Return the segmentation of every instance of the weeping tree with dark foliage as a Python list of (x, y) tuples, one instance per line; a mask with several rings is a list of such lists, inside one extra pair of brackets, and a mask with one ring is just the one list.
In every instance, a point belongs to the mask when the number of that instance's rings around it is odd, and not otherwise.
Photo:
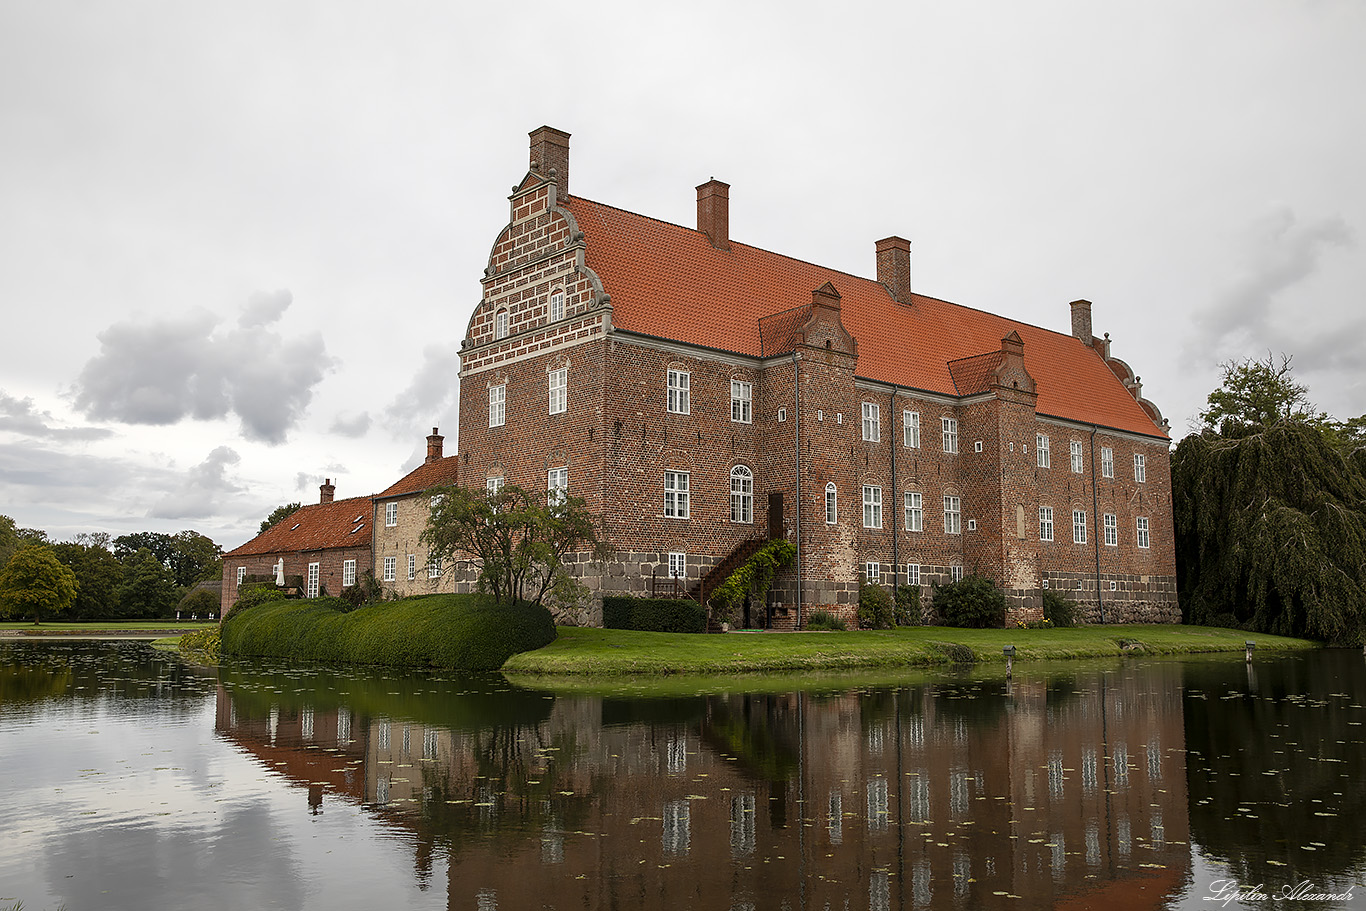
[(1219, 395), (1249, 377), (1248, 362), (1224, 364), (1224, 386), (1211, 395), (1205, 430), (1180, 442), (1172, 458), (1172, 475), (1178, 584), (1184, 619), (1190, 623), (1237, 627), (1274, 634), (1315, 638), (1341, 645), (1361, 646), (1366, 625), (1366, 450), (1343, 446), (1332, 421), (1316, 413), (1288, 372), (1288, 358), (1277, 368), (1269, 361), (1251, 363), (1263, 373), (1261, 379), (1283, 387), (1245, 398), (1257, 402), (1276, 401), (1278, 406), (1250, 408), (1231, 414), (1223, 405), (1236, 397)]

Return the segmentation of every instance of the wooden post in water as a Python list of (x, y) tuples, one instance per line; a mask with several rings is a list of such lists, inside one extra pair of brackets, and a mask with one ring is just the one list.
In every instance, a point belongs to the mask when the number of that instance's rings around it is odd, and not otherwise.
[(1252, 661), (1252, 653), (1255, 647), (1255, 642), (1251, 640), (1247, 640), (1245, 643), (1245, 661), (1250, 664)]
[(1007, 645), (1002, 649), (1007, 661), (1007, 680), (1013, 678), (1013, 658), (1015, 654), (1015, 646), (1011, 645)]

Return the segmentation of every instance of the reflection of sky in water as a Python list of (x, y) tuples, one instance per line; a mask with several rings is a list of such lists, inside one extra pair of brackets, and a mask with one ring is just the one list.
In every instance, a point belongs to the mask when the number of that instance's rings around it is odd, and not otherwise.
[[(1024, 670), (1010, 687), (981, 670), (976, 678), (927, 675), (892, 686), (853, 682), (810, 693), (733, 693), (649, 699), (545, 694), (491, 682), (385, 672), (227, 668), (217, 675), (189, 674), (175, 659), (126, 646), (28, 650), (29, 663), (16, 672), (13, 647), (0, 645), (0, 909), (19, 899), (28, 908), (503, 908), (783, 908), (889, 908), (1221, 907), (1204, 900), (1215, 881), (1253, 870), (1268, 892), (1298, 881), (1293, 868), (1361, 871), (1363, 798), (1351, 789), (1362, 773), (1362, 666), (1325, 653), (1310, 660), (1268, 658), (1252, 678), (1240, 662), (1124, 662)], [(1320, 822), (1343, 826), (1339, 857), (1317, 831)], [(1317, 885), (1341, 890), (1348, 883), (1319, 876)]]

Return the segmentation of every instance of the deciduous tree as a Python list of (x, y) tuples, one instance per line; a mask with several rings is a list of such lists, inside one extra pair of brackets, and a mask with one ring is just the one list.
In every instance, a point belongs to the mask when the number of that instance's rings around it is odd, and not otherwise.
[(301, 507), (301, 502), (293, 502), (281, 505), (275, 508), (260, 524), (259, 533), (263, 533), (285, 518), (298, 511)]
[(27, 544), (17, 549), (0, 572), (0, 615), (32, 618), (36, 624), (44, 617), (67, 610), (75, 600), (77, 593), (77, 582), (74, 573), (57, 559), (48, 546), (37, 544)]
[(493, 493), (456, 486), (434, 489), (428, 524), (420, 536), (434, 558), (475, 567), (479, 588), (504, 605), (526, 600), (539, 605), (552, 589), (561, 602), (575, 600), (577, 585), (565, 568), (564, 559), (570, 553), (598, 550), (596, 517), (589, 513), (582, 497), (562, 497), (551, 503), (544, 492), (531, 493), (512, 485)]

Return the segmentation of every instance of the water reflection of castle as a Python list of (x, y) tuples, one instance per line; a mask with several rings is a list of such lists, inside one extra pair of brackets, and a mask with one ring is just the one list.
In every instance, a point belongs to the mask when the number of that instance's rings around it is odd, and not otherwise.
[(348, 707), (238, 705), (238, 698), (220, 689), (217, 728), (281, 774), (309, 786), (309, 803), (316, 811), (326, 794), (355, 801), (414, 834), (419, 878), (443, 855), (449, 857), (449, 908), (654, 908), (948, 908), (1157, 907), (1190, 873), (1180, 671), (1174, 668), (1165, 687), (1116, 672), (1084, 674), (1068, 681), (948, 683), (834, 694), (739, 695), (642, 702), (580, 697), (555, 699), (541, 721), (470, 729), (374, 716), (356, 718)]

